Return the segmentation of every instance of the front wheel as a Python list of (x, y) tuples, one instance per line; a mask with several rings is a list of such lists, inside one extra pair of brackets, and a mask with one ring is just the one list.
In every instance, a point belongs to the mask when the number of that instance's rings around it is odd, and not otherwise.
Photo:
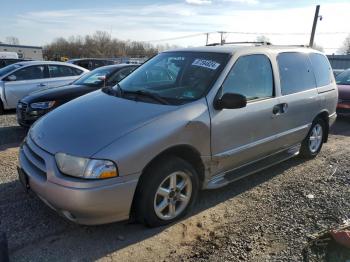
[(325, 126), (326, 128), (326, 126), (323, 120), (319, 118), (317, 118), (313, 123), (309, 132), (307, 136), (302, 143), (300, 154), (301, 157), (309, 159), (317, 156), (321, 149), (324, 141), (324, 137), (326, 133)]
[(0, 98), (0, 115), (3, 115), (5, 112), (4, 107)]
[(160, 160), (145, 173), (135, 197), (136, 205), (136, 216), (139, 221), (150, 227), (154, 227), (168, 224), (184, 216), (191, 208), (197, 196), (199, 187), (198, 175), (194, 169), (189, 163), (178, 157), (167, 157)]

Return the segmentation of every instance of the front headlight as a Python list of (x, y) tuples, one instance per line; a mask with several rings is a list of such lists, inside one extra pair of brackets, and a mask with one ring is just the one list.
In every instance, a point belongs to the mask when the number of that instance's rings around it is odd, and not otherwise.
[(111, 161), (105, 160), (91, 159), (72, 156), (64, 153), (56, 153), (55, 157), (59, 170), (64, 174), (76, 177), (87, 179), (102, 179), (114, 177), (118, 176), (117, 168), (115, 164)]
[(33, 109), (49, 109), (55, 105), (56, 101), (48, 101), (44, 102), (39, 102), (30, 104), (30, 107)]

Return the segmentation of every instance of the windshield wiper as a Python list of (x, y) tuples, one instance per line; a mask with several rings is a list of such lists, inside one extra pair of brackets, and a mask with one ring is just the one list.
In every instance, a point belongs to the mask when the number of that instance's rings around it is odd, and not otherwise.
[(122, 95), (125, 94), (134, 94), (138, 96), (142, 96), (150, 98), (162, 104), (170, 105), (169, 104), (169, 102), (164, 98), (155, 93), (150, 92), (143, 90), (130, 91), (122, 90), (119, 86), (118, 90), (120, 90)]

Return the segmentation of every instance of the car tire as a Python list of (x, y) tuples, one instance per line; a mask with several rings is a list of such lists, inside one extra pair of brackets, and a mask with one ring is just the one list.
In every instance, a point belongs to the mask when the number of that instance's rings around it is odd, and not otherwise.
[(3, 104), (1, 100), (0, 101), (0, 115), (3, 115), (5, 112)]
[(300, 156), (305, 159), (311, 159), (317, 156), (321, 149), (325, 140), (326, 130), (326, 125), (324, 121), (320, 118), (316, 118), (313, 122), (308, 134), (304, 140), (303, 140), (300, 151)]
[(144, 175), (142, 177), (135, 196), (136, 210), (136, 219), (140, 222), (149, 227), (155, 227), (169, 224), (182, 217), (191, 209), (197, 197), (199, 189), (199, 181), (198, 176), (194, 168), (187, 162), (179, 157), (171, 156), (159, 158), (157, 163), (148, 168)]

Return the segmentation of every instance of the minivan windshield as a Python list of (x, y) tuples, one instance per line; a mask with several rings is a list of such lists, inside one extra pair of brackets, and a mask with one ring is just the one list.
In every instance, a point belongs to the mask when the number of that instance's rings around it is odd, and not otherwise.
[(336, 78), (336, 83), (339, 85), (350, 85), (350, 69), (347, 70), (339, 74)]
[(102, 68), (99, 68), (92, 71), (84, 75), (80, 78), (76, 80), (73, 84), (78, 85), (85, 85), (93, 87), (98, 87), (103, 86), (103, 81), (104, 83), (103, 77), (107, 77), (111, 72), (115, 70), (115, 68), (113, 67), (106, 67)]
[(7, 66), (6, 66), (0, 69), (0, 77), (4, 76), (12, 71), (14, 71), (14, 70), (19, 68), (23, 65), (19, 64), (12, 64)]
[(182, 104), (199, 99), (204, 96), (213, 84), (228, 61), (229, 55), (224, 53), (198, 52), (174, 51), (176, 52), (165, 52), (158, 55), (148, 61), (137, 69), (117, 85), (113, 87), (114, 92), (127, 99), (145, 99), (145, 101), (150, 102), (173, 104)]

